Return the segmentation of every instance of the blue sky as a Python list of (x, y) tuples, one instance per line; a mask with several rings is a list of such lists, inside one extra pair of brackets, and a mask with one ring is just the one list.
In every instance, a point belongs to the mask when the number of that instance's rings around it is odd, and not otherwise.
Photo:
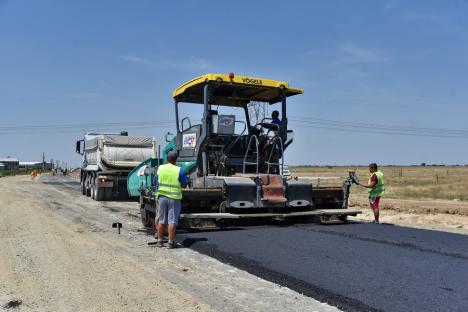
[[(30, 125), (125, 122), (143, 120), (173, 120), (172, 89), (199, 74), (214, 72), (240, 74), (288, 81), (293, 86), (305, 89), (305, 94), (290, 99), (289, 114), (294, 116), (420, 127), (468, 130), (468, 1), (177, 1), (0, 1), (0, 127)], [(468, 139), (385, 135), (380, 133), (359, 133), (300, 127), (290, 122), (296, 133), (295, 143), (288, 150), (286, 162), (292, 164), (363, 164), (371, 162), (386, 164), (443, 163), (467, 163)], [(14, 156), (26, 161), (40, 159), (44, 150), (47, 157), (79, 164), (80, 158), (74, 152), (74, 142), (81, 137), (79, 131), (74, 133), (64, 132), (9, 135), (0, 134), (0, 156)], [(161, 142), (166, 128), (129, 129), (130, 134), (153, 135)]]

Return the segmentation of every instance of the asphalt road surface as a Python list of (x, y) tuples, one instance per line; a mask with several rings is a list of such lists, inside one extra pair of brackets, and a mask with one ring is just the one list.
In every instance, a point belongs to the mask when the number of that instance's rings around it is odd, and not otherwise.
[(184, 234), (179, 236), (187, 246), (264, 278), (338, 307), (345, 310), (360, 311), (380, 310), (385, 311), (468, 311), (468, 236), (407, 228), (383, 224), (379, 225), (354, 223), (354, 224), (328, 226), (311, 224), (279, 227), (270, 227), (240, 228), (236, 230)]
[[(338, 307), (346, 311), (468, 311), (468, 236), (441, 232), (406, 228), (387, 224), (353, 223), (342, 225), (296, 224), (279, 224), (264, 226), (233, 226), (223, 230), (184, 232), (178, 233), (178, 241), (185, 246), (275, 283), (287, 287), (311, 297)], [(63, 180), (55, 185), (52, 179), (45, 182), (60, 188), (76, 189), (79, 197), (77, 182)], [(110, 207), (111, 203), (105, 205)]]

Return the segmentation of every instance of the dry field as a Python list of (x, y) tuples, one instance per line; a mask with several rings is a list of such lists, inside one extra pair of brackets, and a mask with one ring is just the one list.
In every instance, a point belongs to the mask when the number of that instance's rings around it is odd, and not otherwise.
[[(386, 188), (386, 195), (381, 205), (382, 215), (382, 221), (425, 228), (444, 230), (463, 233), (468, 233), (468, 167), (456, 167), (383, 167), (379, 169), (384, 173)], [(291, 167), (292, 176), (307, 177), (312, 179), (314, 186), (318, 183), (323, 186), (330, 185), (337, 185), (347, 177), (348, 171), (355, 170), (362, 183), (367, 181), (369, 174), (367, 167), (341, 167)], [(367, 202), (367, 190), (358, 186), (353, 186), (351, 190), (350, 206), (362, 208), (364, 214), (360, 217), (369, 221), (372, 217)]]

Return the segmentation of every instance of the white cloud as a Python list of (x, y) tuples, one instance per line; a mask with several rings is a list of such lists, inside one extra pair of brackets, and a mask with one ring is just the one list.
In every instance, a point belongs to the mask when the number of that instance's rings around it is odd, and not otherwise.
[(147, 62), (146, 60), (138, 56), (132, 55), (118, 55), (117, 57), (127, 62), (134, 63), (143, 63)]
[(460, 25), (454, 20), (450, 18), (440, 15), (428, 13), (420, 12), (407, 12), (402, 14), (401, 18), (407, 22), (416, 23), (424, 23), (428, 25), (431, 25), (439, 30), (451, 35), (455, 35), (464, 39), (468, 39), (468, 31), (464, 25)]
[(385, 3), (384, 2), (383, 9), (385, 11), (390, 11), (398, 8), (399, 4), (400, 4), (399, 1), (391, 0)]
[(339, 60), (339, 63), (374, 63), (387, 62), (391, 60), (389, 56), (385, 53), (379, 50), (360, 47), (354, 44), (350, 43), (346, 43), (338, 47), (339, 51), (342, 55)]
[(442, 16), (428, 13), (418, 12), (406, 12), (401, 16), (405, 19), (409, 21), (419, 21), (437, 23), (448, 23), (449, 21), (447, 18)]
[(187, 59), (179, 60), (169, 60), (165, 65), (170, 68), (177, 69), (186, 70), (184, 69), (195, 70), (206, 70), (214, 68), (215, 67), (206, 60), (206, 59), (193, 56), (191, 56)]
[(187, 67), (194, 69), (200, 70), (204, 70), (215, 67), (206, 60), (207, 59), (200, 58), (193, 56), (191, 56), (187, 61)]
[(93, 99), (99, 97), (99, 93), (95, 92), (77, 92), (79, 93), (75, 93), (68, 95), (71, 97), (77, 99)]
[(145, 65), (151, 68), (179, 70), (184, 70), (197, 71), (213, 69), (216, 67), (206, 59), (194, 56), (183, 59), (177, 59), (165, 58), (161, 57), (157, 59), (150, 59), (131, 54), (124, 54), (120, 55), (112, 56), (129, 63), (137, 64), (141, 65)]

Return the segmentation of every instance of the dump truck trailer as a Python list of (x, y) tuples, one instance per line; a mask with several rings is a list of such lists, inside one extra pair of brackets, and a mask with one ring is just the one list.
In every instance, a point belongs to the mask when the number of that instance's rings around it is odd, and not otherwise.
[[(127, 184), (129, 193), (140, 198), (140, 206), (143, 225), (150, 226), (154, 222), (157, 200), (154, 195), (153, 182), (159, 165), (165, 162), (168, 151), (175, 151), (178, 156), (177, 162), (188, 176), (189, 187), (183, 190), (181, 221), (186, 226), (204, 226), (227, 219), (258, 218), (281, 218), (317, 216), (324, 221), (345, 221), (348, 215), (356, 215), (361, 211), (348, 209), (348, 201), (351, 179), (347, 179), (336, 187), (313, 187), (310, 181), (288, 179), (283, 175), (284, 161), (284, 152), (293, 143), (293, 130), (288, 128), (287, 109), (287, 98), (304, 93), (303, 90), (290, 87), (288, 82), (241, 76), (217, 74), (207, 74), (193, 79), (176, 89), (173, 94), (175, 106), (176, 136), (169, 133), (166, 137), (167, 144), (160, 158), (147, 159), (135, 168), (129, 175)], [(203, 115), (200, 123), (192, 123), (190, 118), (181, 114), (183, 106), (188, 104), (203, 105)], [(274, 123), (265, 112), (275, 105), (281, 113), (281, 123)]]
[(82, 166), (80, 172), (80, 178), (82, 194), (93, 198), (98, 201), (104, 201), (119, 197), (127, 197), (127, 177), (129, 172), (146, 159), (156, 157), (155, 139), (152, 137), (130, 136), (124, 131), (119, 134), (109, 134), (89, 133), (85, 134), (83, 139), (76, 142), (76, 152), (83, 156)]

